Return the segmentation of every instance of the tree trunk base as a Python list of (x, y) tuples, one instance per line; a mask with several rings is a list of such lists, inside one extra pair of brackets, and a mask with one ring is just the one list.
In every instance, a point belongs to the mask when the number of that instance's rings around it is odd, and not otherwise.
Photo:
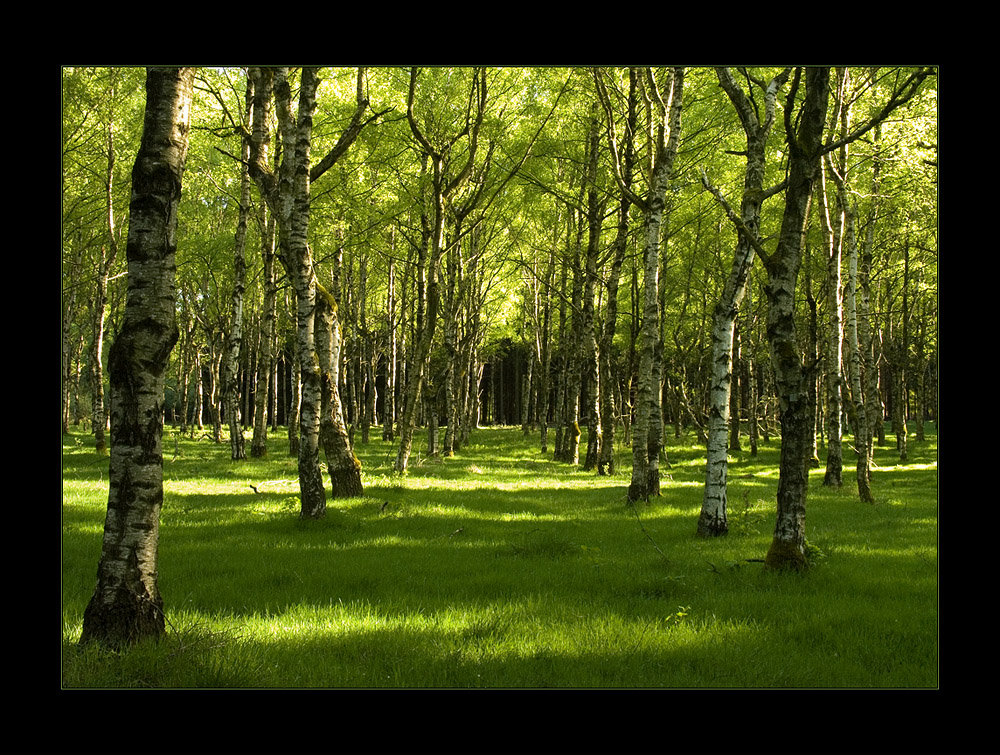
[(778, 571), (784, 570), (803, 571), (808, 568), (808, 562), (803, 550), (791, 543), (774, 538), (764, 561), (765, 568)]
[(633, 482), (629, 485), (627, 495), (628, 501), (633, 503), (642, 501), (643, 502), (648, 502), (648, 489), (646, 484)]
[(658, 468), (651, 468), (648, 473), (648, 477), (646, 493), (647, 497), (658, 497), (661, 495), (660, 482), (660, 474)]
[(697, 536), (705, 538), (719, 537), (727, 535), (729, 531), (727, 518), (724, 516), (707, 516), (703, 514), (699, 519), (697, 530)]
[(142, 640), (159, 638), (165, 633), (165, 622), (162, 597), (152, 599), (145, 595), (135, 595), (120, 589), (111, 605), (100, 603), (96, 594), (85, 610), (80, 645), (94, 644), (107, 649), (117, 651), (136, 644)]
[(363, 485), (361, 481), (360, 464), (357, 468), (342, 470), (330, 470), (332, 493), (333, 498), (341, 498), (362, 497), (364, 494)]

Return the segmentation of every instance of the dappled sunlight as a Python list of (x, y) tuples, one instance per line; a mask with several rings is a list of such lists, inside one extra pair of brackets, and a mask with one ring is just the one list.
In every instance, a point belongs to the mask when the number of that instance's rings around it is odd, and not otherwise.
[[(729, 489), (730, 535), (706, 540), (693, 535), (702, 499), (704, 468), (698, 446), (672, 446), (658, 496), (630, 507), (625, 500), (627, 474), (606, 478), (532, 456), (523, 467), (515, 452), (502, 454), (489, 445), (403, 476), (369, 463), (364, 497), (328, 501), (327, 516), (319, 521), (299, 519), (298, 486), (286, 458), (232, 465), (219, 447), (219, 459), (193, 457), (206, 447), (182, 446), (191, 476), (167, 479), (161, 519), (160, 580), (172, 624), (226, 632), (239, 639), (228, 652), (252, 654), (253, 681), (264, 686), (431, 687), (578, 686), (804, 686), (815, 680), (861, 679), (873, 685), (928, 678), (919, 661), (932, 653), (934, 614), (921, 609), (936, 594), (936, 507), (924, 501), (936, 468), (890, 470), (893, 497), (875, 506), (860, 505), (851, 489), (810, 488), (808, 533), (827, 557), (805, 577), (792, 579), (763, 573), (760, 564), (774, 527), (775, 450), (751, 464), (733, 465)], [(64, 637), (79, 629), (98, 557), (107, 490), (92, 467), (64, 478)], [(789, 667), (784, 649), (818, 610), (853, 616), (852, 638), (894, 643), (904, 633), (916, 639), (912, 653), (889, 664), (867, 649), (881, 677), (850, 660), (850, 642), (831, 634), (795, 646), (800, 672)], [(871, 622), (882, 622), (882, 604), (903, 622), (900, 630), (880, 636)], [(841, 652), (843, 661), (830, 665), (830, 652)]]
[[(61, 68), (61, 581), (65, 686), (118, 688), (283, 687), (669, 687), (930, 686), (937, 685), (939, 332), (938, 68), (934, 66), (97, 66)], [(177, 191), (159, 197), (165, 183), (140, 180), (159, 159)]]
[[(364, 657), (364, 664), (352, 665), (344, 686), (396, 686), (409, 677), (422, 679), (429, 686), (558, 686), (570, 666), (583, 672), (585, 686), (631, 686), (636, 666), (663, 668), (662, 686), (677, 685), (677, 662), (689, 664), (690, 684), (752, 686), (756, 683), (746, 659), (777, 651), (767, 651), (766, 629), (751, 621), (721, 621), (711, 617), (693, 620), (682, 607), (674, 607), (658, 616), (624, 616), (551, 601), (551, 596), (535, 595), (498, 602), (453, 605), (434, 610), (399, 612), (380, 610), (369, 602), (295, 605), (272, 615), (248, 617), (245, 630), (254, 640), (274, 645), (276, 653), (294, 665), (297, 658), (326, 659), (330, 662), (350, 664)], [(305, 661), (290, 669), (304, 686), (324, 683), (312, 678)], [(401, 665), (409, 668), (409, 673), (400, 677)]]

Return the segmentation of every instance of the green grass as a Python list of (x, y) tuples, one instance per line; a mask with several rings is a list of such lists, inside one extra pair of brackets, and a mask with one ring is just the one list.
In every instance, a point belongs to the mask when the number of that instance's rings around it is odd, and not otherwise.
[(406, 477), (391, 475), (394, 447), (379, 440), (356, 449), (365, 469), (365, 498), (332, 501), (325, 521), (299, 521), (295, 465), (282, 438), (272, 438), (269, 459), (232, 463), (227, 446), (168, 436), (160, 548), (160, 586), (167, 608), (168, 637), (116, 655), (78, 647), (83, 611), (94, 587), (107, 494), (107, 460), (97, 456), (87, 435), (69, 435), (63, 439), (62, 565), (62, 670), (64, 687), (613, 688), (933, 688), (938, 685), (937, 446), (933, 433), (923, 444), (910, 440), (908, 463), (898, 465), (893, 447), (877, 449), (876, 506), (858, 503), (848, 469), (843, 490), (824, 489), (821, 469), (812, 474), (806, 533), (816, 552), (814, 567), (802, 575), (765, 573), (761, 565), (773, 529), (778, 445), (763, 446), (757, 459), (734, 454), (730, 470), (730, 535), (706, 541), (695, 536), (703, 482), (703, 450), (688, 439), (671, 442), (662, 497), (635, 510), (625, 505), (626, 476), (602, 478), (554, 462), (537, 451), (537, 441), (511, 428), (478, 430), (473, 445), (446, 460), (416, 458)]

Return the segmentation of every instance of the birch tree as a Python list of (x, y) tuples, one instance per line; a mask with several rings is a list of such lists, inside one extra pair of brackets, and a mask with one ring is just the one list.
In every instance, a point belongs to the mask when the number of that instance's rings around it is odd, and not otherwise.
[[(775, 532), (764, 563), (771, 568), (805, 568), (805, 513), (814, 408), (809, 400), (808, 384), (813, 378), (814, 365), (804, 364), (798, 343), (795, 319), (796, 287), (801, 264), (803, 237), (808, 215), (808, 206), (822, 158), (822, 142), (829, 97), (829, 68), (815, 67), (795, 71), (785, 111), (786, 138), (789, 154), (786, 200), (776, 249), (770, 256), (762, 256), (768, 277), (764, 288), (768, 303), (767, 333), (780, 409), (781, 443)], [(793, 106), (804, 77), (805, 95), (800, 109)]]
[[(616, 402), (615, 380), (611, 362), (611, 352), (617, 328), (618, 310), (618, 295), (621, 273), (628, 245), (629, 217), (632, 204), (631, 193), (635, 160), (635, 145), (632, 137), (621, 141), (615, 138), (614, 121), (615, 116), (602, 71), (595, 68), (594, 73), (599, 98), (604, 108), (609, 128), (609, 143), (611, 147), (620, 149), (622, 154), (616, 157), (622, 187), (619, 193), (618, 219), (615, 238), (612, 242), (611, 261), (606, 281), (607, 299), (599, 349), (600, 383), (603, 388), (600, 392), (600, 405), (602, 440), (597, 469), (599, 475), (614, 475), (616, 471), (614, 448), (616, 427), (620, 417), (620, 408)], [(634, 134), (637, 122), (638, 76), (640, 71), (633, 67), (628, 70), (629, 85), (626, 99), (624, 125), (626, 134)]]
[[(427, 125), (421, 125), (415, 110), (416, 93), (420, 70), (412, 68), (407, 103), (407, 118), (413, 135), (430, 165), (431, 188), (429, 222), (429, 249), (418, 270), (419, 279), (423, 282), (416, 293), (423, 302), (423, 318), (419, 332), (415, 334), (403, 413), (400, 423), (400, 440), (394, 469), (398, 473), (405, 472), (408, 465), (416, 423), (417, 406), (437, 325), (439, 300), (439, 270), (445, 246), (444, 235), (448, 203), (457, 191), (468, 180), (475, 163), (479, 134), (485, 113), (487, 91), (485, 70), (475, 69), (463, 122), (457, 131), (451, 134), (429, 132)], [(451, 161), (458, 151), (457, 145), (468, 136), (465, 157), (460, 166), (453, 168)]]
[(350, 443), (339, 390), (340, 378), (342, 337), (336, 297), (317, 283), (316, 317), (317, 325), (315, 330), (316, 346), (321, 378), (321, 418), (320, 431), (334, 498), (358, 497), (364, 494), (361, 479), (361, 463), (354, 454)]
[[(243, 317), (246, 282), (246, 242), (248, 221), (250, 214), (250, 195), (251, 181), (248, 167), (250, 155), (249, 137), (243, 136), (242, 140), (242, 159), (240, 163), (240, 194), (237, 226), (234, 238), (233, 257), (234, 280), (231, 298), (230, 327), (227, 335), (223, 369), (222, 386), (224, 393), (225, 407), (230, 434), (231, 459), (235, 461), (246, 458), (245, 442), (242, 429), (240, 406), (239, 370), (241, 351), (243, 347)], [(246, 99), (247, 110), (252, 106), (252, 85), (248, 82)]]
[(161, 635), (166, 627), (158, 584), (158, 542), (160, 509), (163, 502), (163, 472), (162, 443), (164, 380), (171, 350), (177, 340), (175, 265), (177, 216), (188, 144), (194, 72), (191, 68), (149, 68), (147, 75), (143, 136), (133, 172), (126, 254), (128, 266), (128, 296), (123, 324), (108, 355), (111, 390), (111, 438), (109, 496), (96, 589), (84, 613), (81, 641), (115, 649)]
[(658, 416), (660, 409), (659, 370), (654, 362), (660, 349), (659, 268), (661, 225), (665, 204), (667, 185), (672, 173), (679, 141), (684, 68), (678, 67), (670, 70), (662, 88), (651, 68), (644, 71), (644, 95), (650, 115), (646, 171), (647, 189), (645, 196), (640, 196), (626, 186), (623, 172), (618, 162), (617, 134), (609, 132), (614, 143), (610, 150), (619, 187), (643, 213), (643, 267), (642, 314), (635, 418), (632, 428), (632, 474), (628, 492), (629, 501), (647, 500), (649, 495), (659, 495), (659, 457), (662, 441)]
[(584, 265), (584, 269), (580, 348), (587, 395), (588, 441), (583, 468), (587, 471), (596, 469), (602, 448), (601, 393), (610, 390), (610, 386), (600, 384), (600, 346), (595, 327), (596, 307), (595, 298), (598, 281), (598, 269), (603, 209), (598, 197), (597, 177), (600, 139), (596, 102), (592, 110), (588, 150), (589, 155), (586, 178), (587, 192), (586, 216), (588, 236)]
[(870, 275), (875, 228), (878, 217), (881, 188), (880, 126), (876, 126), (874, 135), (875, 153), (873, 161), (871, 193), (872, 203), (868, 218), (863, 249), (859, 249), (854, 230), (857, 214), (856, 210), (849, 217), (851, 231), (849, 271), (848, 301), (849, 323), (848, 328), (851, 365), (852, 395), (856, 412), (855, 441), (857, 455), (856, 475), (859, 497), (866, 502), (873, 502), (874, 497), (871, 486), (871, 473), (874, 445), (874, 424), (881, 424), (882, 413), (878, 387), (878, 372), (873, 351), (873, 331), (871, 305), (871, 284)]
[(261, 314), (260, 345), (255, 391), (254, 425), (251, 446), (251, 458), (261, 458), (267, 455), (267, 436), (269, 387), (274, 371), (275, 357), (277, 314), (276, 310), (277, 294), (274, 215), (267, 210), (266, 204), (258, 207), (258, 222), (261, 232), (261, 244), (263, 299)]
[[(883, 107), (865, 122), (826, 144), (822, 142), (830, 91), (830, 68), (816, 67), (796, 70), (785, 111), (786, 138), (789, 150), (786, 202), (776, 249), (770, 256), (763, 257), (768, 276), (765, 291), (768, 302), (767, 332), (780, 411), (781, 445), (775, 533), (764, 563), (770, 568), (804, 568), (807, 564), (805, 553), (805, 519), (808, 484), (807, 468), (811, 445), (813, 407), (810, 403), (808, 385), (814, 378), (816, 365), (804, 363), (798, 347), (794, 314), (796, 284), (800, 266), (809, 199), (824, 156), (860, 138), (915, 96), (924, 80), (933, 73), (933, 69), (921, 68), (908, 75), (892, 93)], [(805, 81), (804, 99), (793, 124), (794, 101), (803, 77)]]
[[(842, 444), (843, 386), (843, 356), (844, 328), (842, 262), (847, 210), (846, 185), (842, 177), (846, 173), (848, 154), (848, 142), (842, 142), (838, 150), (836, 164), (831, 153), (825, 156), (826, 170), (820, 171), (818, 183), (819, 206), (827, 264), (827, 289), (828, 323), (825, 358), (827, 460), (824, 485), (838, 487), (842, 486), (843, 454)], [(837, 83), (835, 105), (831, 118), (831, 131), (844, 136), (848, 133), (850, 120), (850, 103), (848, 97), (849, 73), (846, 67), (837, 70)], [(837, 173), (835, 202), (831, 203), (826, 180), (827, 173)]]
[(732, 389), (734, 333), (738, 311), (744, 296), (759, 237), (760, 213), (764, 201), (782, 187), (764, 188), (767, 141), (775, 119), (777, 95), (791, 73), (790, 69), (785, 69), (768, 82), (756, 80), (745, 70), (744, 74), (752, 86), (759, 87), (764, 94), (764, 111), (760, 114), (752, 98), (740, 89), (729, 68), (716, 68), (720, 84), (736, 110), (746, 137), (746, 166), (740, 211), (738, 216), (711, 185), (706, 174), (702, 174), (705, 187), (714, 192), (731, 217), (737, 229), (738, 239), (730, 273), (713, 314), (711, 371), (707, 448), (706, 477), (702, 508), (698, 524), (698, 534), (702, 536), (717, 536), (728, 532), (727, 503), (727, 483), (728, 463), (727, 442), (730, 420), (730, 400)]
[(91, 369), (92, 423), (96, 451), (101, 454), (107, 453), (105, 434), (108, 418), (105, 412), (104, 377), (102, 360), (107, 312), (109, 278), (119, 255), (119, 233), (116, 222), (114, 198), (114, 182), (116, 157), (114, 101), (115, 97), (115, 71), (111, 69), (107, 97), (109, 104), (109, 112), (106, 128), (106, 165), (104, 189), (106, 228), (106, 243), (100, 244), (95, 266), (95, 290), (92, 302), (93, 321), (90, 360)]
[[(331, 150), (315, 164), (311, 160), (313, 116), (316, 108), (316, 93), (319, 83), (318, 69), (307, 67), (302, 68), (297, 110), (293, 111), (289, 69), (281, 67), (272, 71), (262, 68), (251, 69), (248, 75), (254, 79), (254, 108), (250, 171), (278, 221), (280, 258), (292, 282), (296, 300), (296, 349), (301, 385), (298, 450), (302, 518), (319, 518), (325, 515), (326, 498), (319, 460), (320, 435), (323, 409), (323, 379), (316, 347), (316, 314), (317, 281), (313, 254), (309, 243), (310, 187), (346, 153), (362, 130), (380, 114), (367, 117), (368, 102), (363, 92), (363, 70), (359, 69), (357, 79), (357, 106), (351, 121)], [(268, 118), (272, 91), (282, 145), (283, 155), (276, 176), (267, 164)], [(347, 489), (356, 490), (360, 487), (360, 469), (355, 460), (336, 454), (327, 464), (343, 463), (345, 468), (336, 470), (336, 476), (353, 478)], [(339, 386), (334, 384), (331, 389), (338, 392)]]
[(846, 335), (851, 393), (854, 410), (854, 437), (857, 456), (856, 477), (858, 493), (861, 500), (868, 503), (874, 502), (871, 486), (871, 443), (872, 439), (864, 386), (866, 374), (870, 366), (866, 364), (861, 336), (868, 337), (866, 302), (862, 293), (859, 297), (859, 252), (855, 232), (855, 211), (849, 210), (846, 220), (846, 240), (848, 252), (848, 278), (845, 290)]

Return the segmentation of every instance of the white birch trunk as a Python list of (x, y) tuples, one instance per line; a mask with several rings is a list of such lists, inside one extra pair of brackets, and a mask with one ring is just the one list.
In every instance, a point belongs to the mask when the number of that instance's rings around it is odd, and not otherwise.
[(164, 380), (171, 350), (177, 340), (175, 265), (177, 216), (188, 143), (194, 72), (193, 68), (148, 69), (147, 100), (142, 141), (133, 172), (127, 252), (128, 266), (128, 295), (123, 323), (109, 355), (112, 418), (109, 499), (96, 589), (85, 611), (81, 641), (115, 649), (162, 634), (166, 626), (158, 583), (158, 541), (160, 508), (163, 502), (163, 470), (162, 445)]
[(874, 502), (870, 482), (870, 451), (869, 446), (871, 439), (864, 388), (864, 363), (859, 334), (858, 277), (858, 249), (854, 232), (854, 214), (849, 212), (847, 220), (847, 242), (849, 258), (848, 273), (848, 281), (845, 293), (846, 314), (847, 318), (846, 329), (850, 368), (850, 375), (853, 405), (855, 409), (855, 424), (854, 433), (857, 457), (856, 476), (859, 496), (862, 501), (869, 503)]
[(646, 198), (634, 200), (644, 210), (643, 243), (643, 310), (640, 331), (640, 347), (635, 419), (631, 430), (633, 467), (628, 493), (629, 501), (645, 500), (659, 492), (659, 453), (661, 446), (660, 396), (660, 372), (657, 366), (657, 353), (660, 348), (659, 280), (660, 228), (664, 210), (667, 185), (673, 170), (679, 138), (684, 70), (678, 67), (672, 71), (666, 97), (660, 96), (651, 71), (647, 70), (647, 96), (656, 101), (650, 104), (659, 113), (655, 136), (650, 143), (653, 154), (649, 175), (649, 188)]
[[(740, 217), (735, 220), (738, 230), (738, 241), (730, 273), (713, 316), (711, 377), (707, 442), (706, 479), (698, 532), (702, 536), (716, 536), (728, 533), (727, 494), (728, 458), (727, 437), (730, 421), (730, 398), (732, 382), (734, 334), (738, 309), (745, 295), (750, 271), (755, 255), (754, 245), (757, 240), (762, 203), (767, 141), (774, 119), (777, 93), (789, 74), (787, 70), (775, 78), (767, 85), (764, 98), (765, 108), (763, 120), (758, 120), (757, 112), (749, 99), (738, 87), (730, 71), (719, 67), (717, 75), (740, 117), (747, 139), (747, 161)], [(703, 176), (704, 183), (708, 186), (707, 176)]]
[(260, 350), (255, 393), (254, 428), (251, 446), (251, 458), (263, 458), (267, 453), (267, 438), (269, 395), (269, 390), (274, 372), (277, 285), (275, 275), (274, 222), (272, 214), (262, 207), (260, 212), (262, 236), (261, 243), (261, 251), (263, 263), (263, 274), (262, 281), (264, 293), (261, 317)]
[(241, 189), (239, 215), (234, 241), (234, 280), (231, 300), (230, 327), (224, 355), (223, 387), (226, 413), (230, 432), (231, 460), (246, 459), (245, 442), (242, 430), (240, 407), (239, 363), (243, 339), (243, 319), (246, 267), (245, 253), (247, 225), (250, 208), (250, 177), (246, 166), (249, 159), (249, 140), (243, 139), (243, 158), (241, 172)]

